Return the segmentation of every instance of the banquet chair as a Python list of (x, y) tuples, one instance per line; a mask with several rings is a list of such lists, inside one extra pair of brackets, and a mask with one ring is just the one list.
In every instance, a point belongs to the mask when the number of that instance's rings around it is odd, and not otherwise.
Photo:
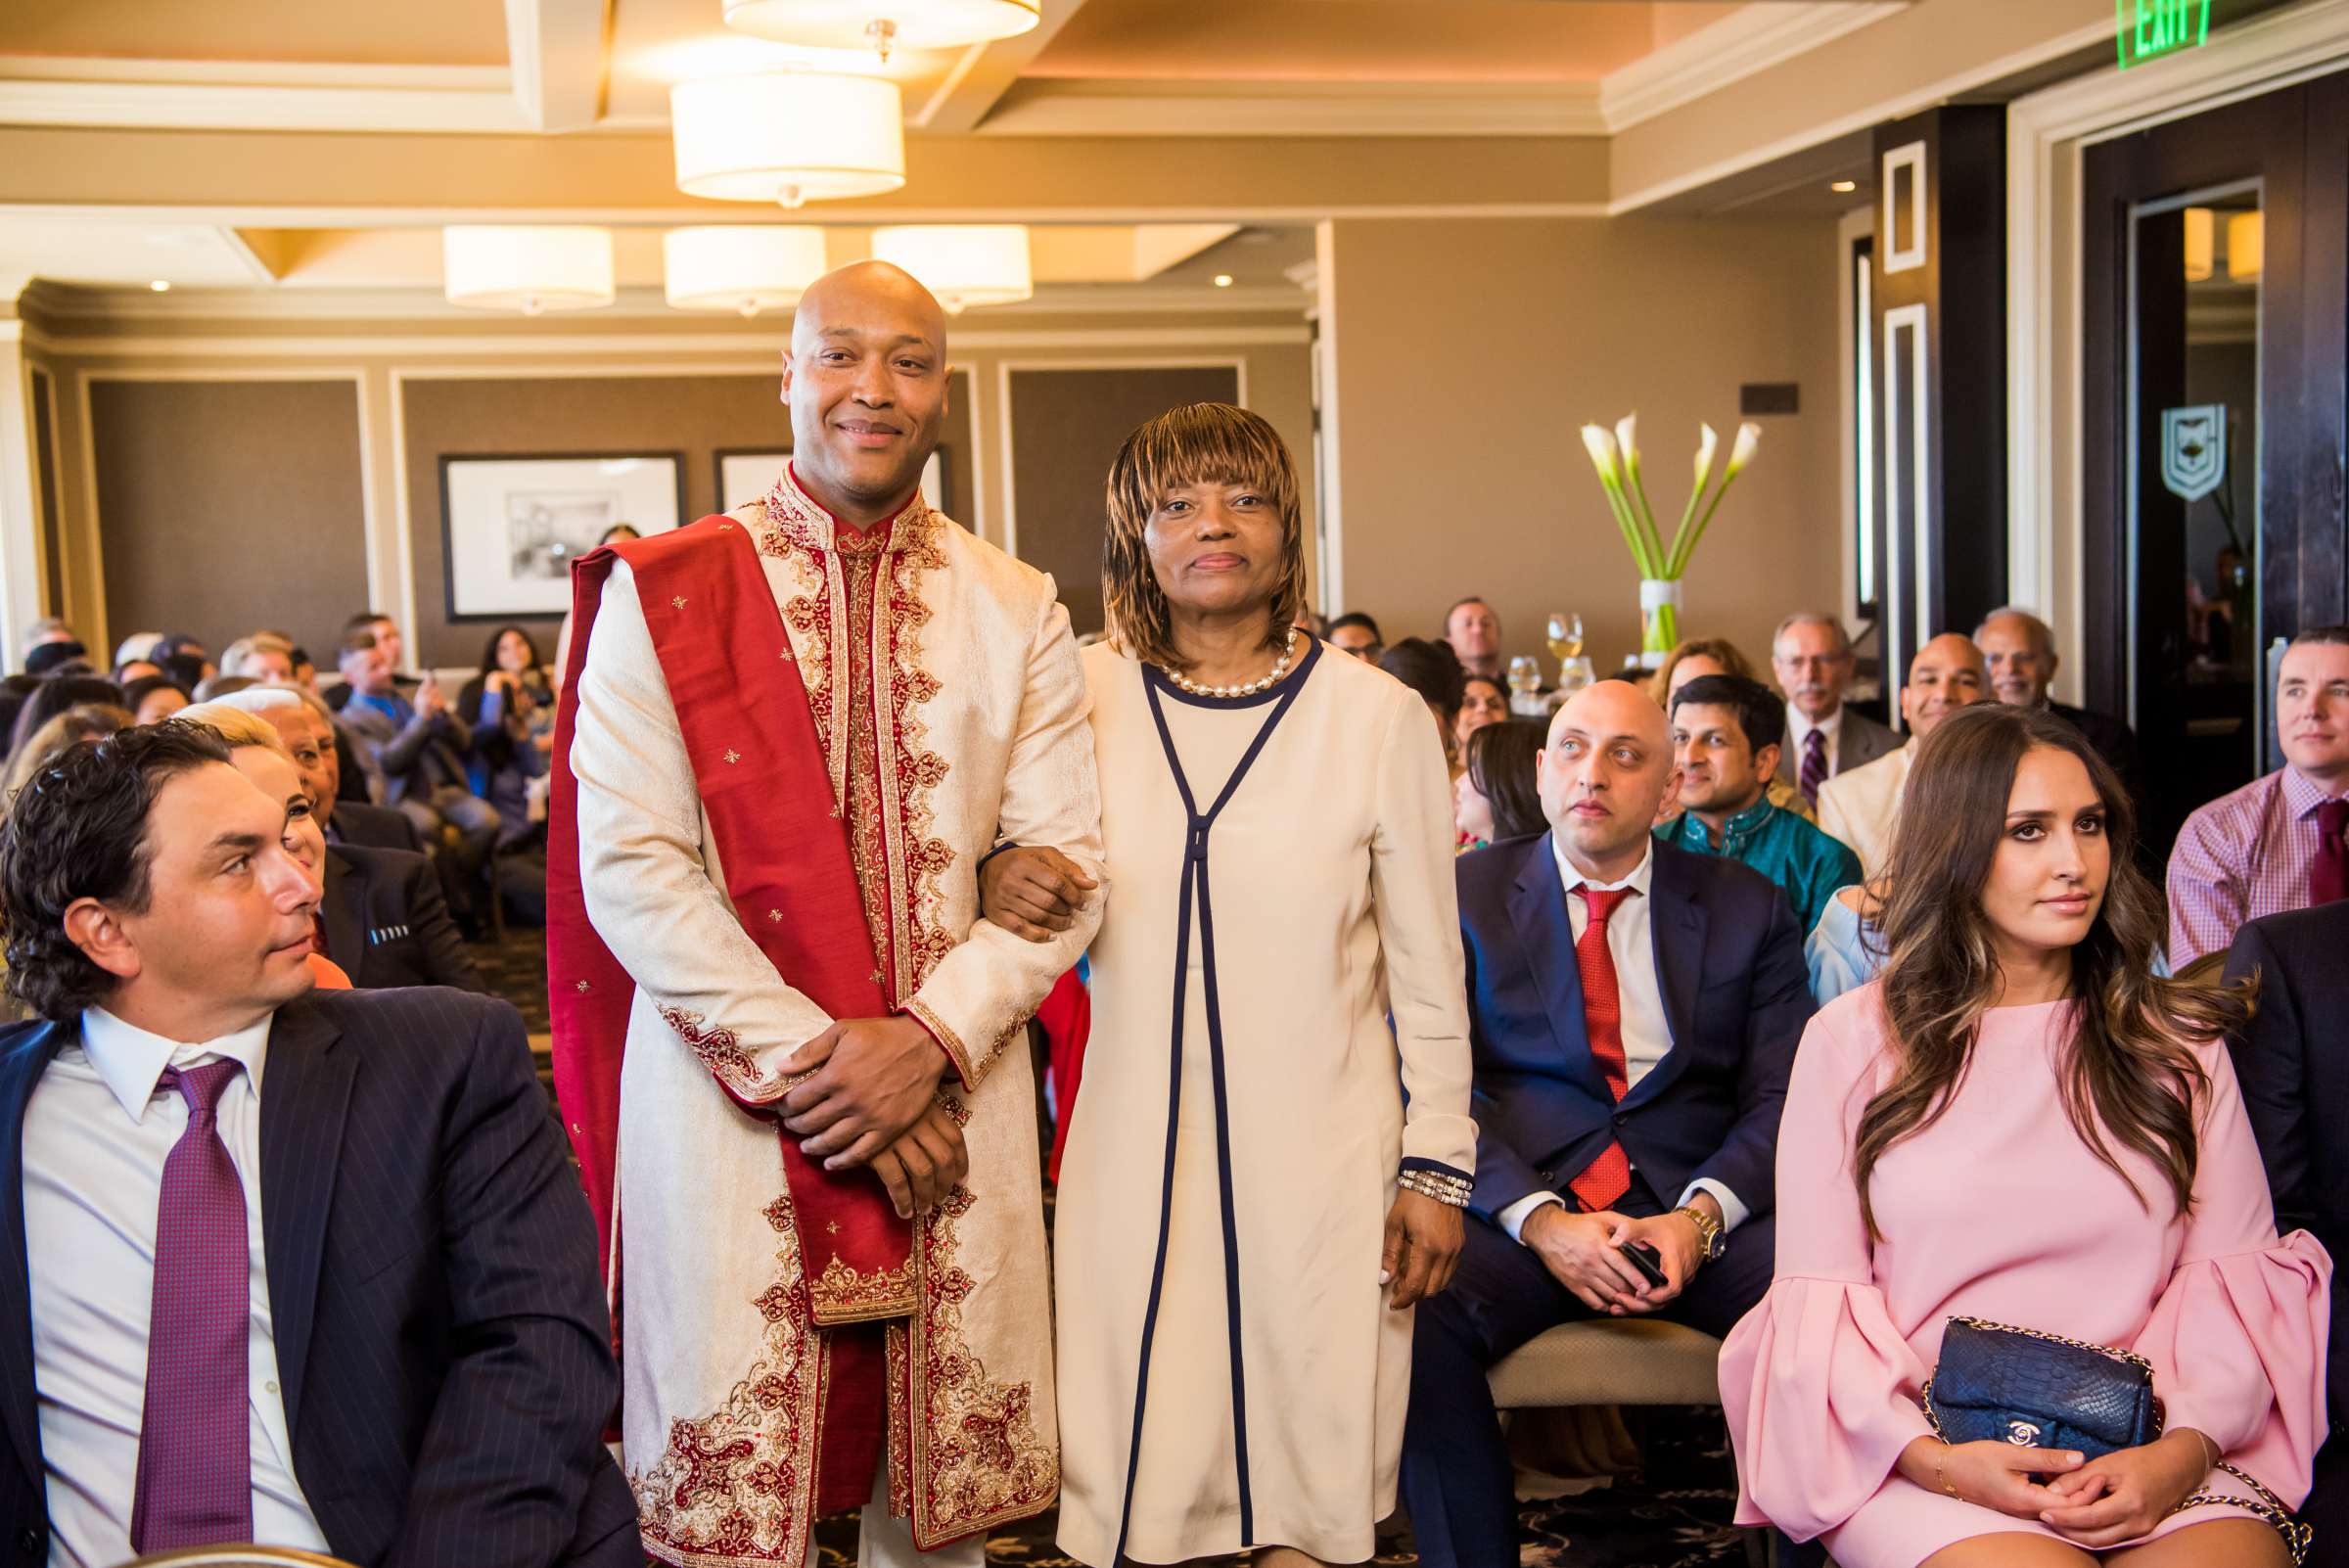
[[(1502, 1410), (1587, 1406), (1719, 1406), (1718, 1363), (1721, 1341), (1685, 1325), (1648, 1318), (1603, 1318), (1565, 1323), (1548, 1329), (1494, 1365), (1488, 1375), (1496, 1405)], [(1771, 1532), (1746, 1531), (1747, 1561), (1758, 1566), (1772, 1560)]]

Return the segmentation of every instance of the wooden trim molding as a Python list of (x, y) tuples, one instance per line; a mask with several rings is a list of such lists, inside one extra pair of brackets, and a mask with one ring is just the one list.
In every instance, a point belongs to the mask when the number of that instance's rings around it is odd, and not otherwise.
[(2082, 492), (2082, 265), (2079, 213), (2081, 154), (2085, 146), (2349, 68), (2349, 0), (2310, 0), (2223, 28), (2202, 45), (2124, 71), (2115, 65), (2014, 101), (2007, 109), (2007, 241), (2008, 576), (2011, 601), (2047, 607), (2057, 631), (2061, 696), (2077, 701), (2083, 661)]

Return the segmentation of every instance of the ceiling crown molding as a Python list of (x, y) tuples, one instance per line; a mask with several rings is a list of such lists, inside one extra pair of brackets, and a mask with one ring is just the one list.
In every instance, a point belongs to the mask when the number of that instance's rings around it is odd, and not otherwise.
[(1084, 78), (1049, 78), (1018, 82), (977, 130), (981, 136), (1084, 137), (1244, 136), (1594, 136), (1606, 133), (1597, 84), (1592, 82), (1499, 83), (1194, 81), (1169, 82)]
[(1773, 0), (1749, 5), (1604, 76), (1599, 85), (1599, 109), (1607, 132), (1621, 131), (1804, 54), (1865, 26), (1910, 9), (1905, 0)]
[(513, 92), (511, 73), (504, 67), (424, 67), (12, 57), (0, 62), (0, 124), (139, 128), (282, 131), (512, 132), (535, 128)]

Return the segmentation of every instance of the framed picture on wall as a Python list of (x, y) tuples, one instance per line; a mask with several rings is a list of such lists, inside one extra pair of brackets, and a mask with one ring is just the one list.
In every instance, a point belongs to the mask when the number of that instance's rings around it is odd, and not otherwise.
[(562, 614), (572, 606), (571, 564), (622, 524), (645, 534), (676, 528), (683, 511), (683, 470), (680, 452), (442, 456), (439, 463), (447, 616), (453, 622)]
[[(792, 456), (788, 450), (720, 449), (714, 453), (719, 510), (728, 512), (763, 497), (773, 485)], [(935, 449), (924, 468), (919, 486), (923, 497), (932, 508), (946, 509), (946, 451)]]
[(789, 462), (792, 453), (787, 449), (719, 449), (713, 455), (716, 467), (715, 489), (719, 511), (729, 512), (763, 497), (776, 482)]

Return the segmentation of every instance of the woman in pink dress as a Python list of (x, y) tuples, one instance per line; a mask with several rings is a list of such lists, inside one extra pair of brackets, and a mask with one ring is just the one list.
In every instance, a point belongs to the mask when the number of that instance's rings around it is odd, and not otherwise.
[[(2132, 807), (2107, 767), (2067, 724), (2035, 711), (1986, 704), (1951, 716), (1927, 741), (1911, 775), (1888, 870), (1885, 971), (1818, 1013), (1800, 1048), (1779, 1130), (1777, 1272), (1770, 1295), (1732, 1331), (1720, 1360), (1723, 1394), (1742, 1484), (1737, 1522), (1823, 1540), (1841, 1568), (2084, 1568), (2087, 1564), (2266, 1568), (2288, 1561), (2280, 1535), (2246, 1509), (2210, 1503), (2174, 1511), (2190, 1494), (2253, 1495), (2214, 1465), (2222, 1455), (2296, 1506), (2326, 1430), (2323, 1378), (2329, 1258), (2304, 1231), (2278, 1239), (2263, 1173), (2223, 1042), (2246, 999), (2153, 979), (2142, 959), (2158, 937), (2152, 889), (2134, 868)], [(2157, 1442), (2084, 1463), (2077, 1453), (1938, 1440), (1918, 1403), (1953, 1314), (2133, 1351), (2150, 1361), (2168, 1426)]]

